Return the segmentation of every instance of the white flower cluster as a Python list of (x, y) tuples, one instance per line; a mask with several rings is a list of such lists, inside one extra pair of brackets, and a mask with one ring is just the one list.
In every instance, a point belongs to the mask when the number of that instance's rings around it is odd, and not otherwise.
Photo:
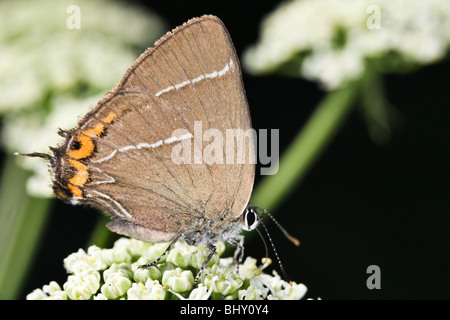
[(413, 1), (393, 0), (295, 0), (284, 3), (266, 18), (263, 24), (259, 42), (247, 50), (243, 58), (244, 65), (248, 71), (255, 73), (266, 73), (276, 71), (283, 71), (295, 75), (318, 81), (327, 89), (334, 89), (362, 76), (368, 60), (375, 60), (382, 71), (398, 71), (408, 67), (436, 62), (446, 55), (450, 46), (450, 0), (417, 0)]
[(40, 300), (44, 299), (57, 300), (85, 300), (92, 299), (96, 300), (117, 299), (140, 300), (186, 299), (195, 300), (218, 299), (237, 299), (248, 300), (271, 299), (301, 299), (305, 294), (307, 289), (304, 285), (294, 283), (290, 285), (279, 277), (275, 272), (273, 276), (266, 274), (256, 265), (257, 260), (249, 257), (240, 265), (238, 274), (236, 265), (232, 263), (232, 258), (218, 258), (225, 248), (224, 243), (220, 242), (216, 244), (218, 250), (206, 267), (197, 286), (193, 288), (195, 275), (210, 251), (201, 247), (188, 246), (184, 241), (177, 242), (170, 252), (155, 266), (145, 269), (139, 266), (153, 261), (161, 255), (167, 247), (168, 243), (151, 244), (128, 238), (120, 238), (111, 249), (101, 249), (95, 246), (89, 247), (86, 253), (82, 248), (77, 252), (70, 255), (64, 260), (65, 269), (71, 274), (61, 288), (54, 280), (40, 289), (36, 289), (27, 296), (27, 300)]
[[(55, 146), (60, 139), (56, 132), (58, 128), (69, 129), (76, 125), (78, 115), (82, 115), (119, 81), (127, 69), (141, 52), (163, 33), (166, 28), (158, 17), (142, 8), (112, 0), (91, 1), (87, 0), (76, 1), (79, 11), (79, 29), (70, 29), (66, 24), (76, 12), (69, 10), (74, 2), (69, 0), (37, 0), (32, 2), (23, 0), (0, 0), (0, 93), (0, 112), (4, 121), (1, 143), (11, 152), (49, 152), (48, 145)], [(28, 190), (32, 195), (49, 196), (51, 192), (47, 164), (40, 159), (29, 159), (23, 162), (24, 166), (35, 171), (36, 175), (29, 181)]]
[(80, 10), (80, 29), (69, 30), (66, 23), (72, 13), (66, 11), (74, 2), (69, 0), (39, 0), (31, 2), (22, 0), (7, 0), (0, 2), (0, 43), (2, 47), (0, 54), (0, 88), (2, 95), (0, 102), (0, 113), (12, 109), (32, 107), (46, 97), (49, 91), (57, 91), (74, 90), (81, 84), (101, 90), (110, 89), (133, 62), (136, 58), (136, 53), (132, 50), (151, 45), (153, 40), (163, 32), (161, 22), (154, 15), (132, 6), (121, 4), (116, 1), (97, 1), (81, 0), (76, 2)]

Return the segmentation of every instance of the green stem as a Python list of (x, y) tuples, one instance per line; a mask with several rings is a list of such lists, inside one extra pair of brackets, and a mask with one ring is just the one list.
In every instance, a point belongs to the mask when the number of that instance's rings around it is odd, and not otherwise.
[(24, 280), (31, 268), (31, 264), (43, 230), (52, 201), (52, 199), (43, 199), (31, 197), (27, 194), (24, 188), (26, 181), (30, 174), (16, 165), (15, 160), (13, 156), (6, 156), (0, 184), (0, 299), (12, 299), (17, 298)]
[(362, 78), (360, 86), (361, 98), (361, 109), (367, 125), (369, 134), (374, 142), (380, 145), (386, 144), (390, 140), (392, 133), (392, 127), (397, 124), (401, 117), (397, 110), (392, 106), (390, 104), (386, 97), (381, 74), (371, 65), (367, 63), (365, 77)]
[(353, 83), (344, 88), (330, 92), (326, 97), (318, 106), (308, 121), (282, 156), (279, 165), (279, 171), (274, 175), (267, 176), (259, 183), (252, 196), (251, 203), (268, 210), (273, 211), (289, 196), (291, 192), (304, 176), (310, 167), (316, 160), (335, 134), (351, 109), (354, 105), (354, 101), (357, 95), (359, 84)]

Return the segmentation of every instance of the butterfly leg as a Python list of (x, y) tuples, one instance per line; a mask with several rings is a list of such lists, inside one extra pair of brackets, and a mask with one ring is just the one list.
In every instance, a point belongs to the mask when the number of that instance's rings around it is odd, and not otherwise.
[(213, 245), (208, 245), (208, 248), (211, 250), (209, 254), (203, 263), (200, 269), (195, 278), (193, 286), (194, 288), (196, 287), (201, 274), (208, 263), (209, 262), (216, 251), (218, 249)]
[(237, 235), (232, 239), (228, 239), (227, 242), (236, 247), (236, 249), (233, 256), (233, 262), (236, 264), (241, 264), (243, 259), (244, 253), (244, 245), (243, 247), (244, 241), (244, 236), (242, 235)]
[(148, 268), (155, 265), (172, 249), (175, 244), (183, 235), (184, 234), (179, 234), (171, 243), (163, 253), (154, 261), (150, 263), (146, 264), (140, 266), (140, 268)]
[(239, 273), (239, 266), (242, 262), (244, 255), (244, 245), (243, 247), (244, 240), (244, 236), (240, 235), (239, 235), (232, 239), (228, 239), (227, 242), (236, 247), (233, 258), (233, 261), (236, 265), (236, 272)]

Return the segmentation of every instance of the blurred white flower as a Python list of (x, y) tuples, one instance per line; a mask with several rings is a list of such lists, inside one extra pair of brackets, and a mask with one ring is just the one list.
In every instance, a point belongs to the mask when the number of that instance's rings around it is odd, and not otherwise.
[(128, 300), (164, 300), (166, 295), (166, 291), (161, 284), (157, 281), (149, 279), (145, 284), (141, 283), (133, 283), (131, 288), (127, 292)]
[(67, 271), (75, 274), (90, 269), (92, 269), (96, 271), (103, 270), (108, 266), (103, 260), (102, 257), (103, 253), (101, 249), (96, 246), (92, 246), (88, 248), (87, 254), (83, 249), (80, 249), (76, 252), (71, 254), (66, 258), (64, 260), (64, 266)]
[[(151, 45), (166, 29), (161, 20), (154, 14), (140, 7), (118, 1), (106, 0), (91, 1), (85, 0), (74, 1), (80, 10), (80, 29), (69, 30), (66, 23), (71, 14), (66, 11), (69, 6), (75, 3), (70, 0), (37, 0), (32, 2), (21, 0), (6, 0), (0, 2), (0, 93), (0, 114), (4, 115), (1, 143), (10, 152), (49, 152), (48, 145), (56, 146), (59, 138), (56, 133), (58, 128), (69, 129), (75, 126), (78, 120), (77, 115), (81, 115), (94, 106), (121, 78), (127, 69), (144, 50)], [(21, 163), (26, 167), (34, 170), (35, 174), (28, 182), (28, 192), (37, 196), (49, 196), (51, 192), (49, 175), (47, 166), (42, 159), (20, 159)]]
[(68, 281), (63, 285), (64, 290), (67, 294), (68, 298), (72, 300), (87, 300), (91, 298), (97, 291), (100, 287), (100, 282), (101, 278), (100, 274), (96, 271), (92, 269), (88, 269), (79, 273), (77, 273), (68, 277)]
[(35, 290), (31, 293), (27, 295), (26, 299), (29, 300), (67, 300), (67, 293), (63, 290), (61, 288), (54, 280), (47, 285), (43, 285), (43, 289), (37, 289)]
[(81, 26), (80, 30), (69, 30), (65, 24), (69, 16), (65, 9), (74, 2), (69, 0), (40, 0), (31, 2), (22, 0), (16, 1), (9, 0), (0, 2), (0, 72), (0, 88), (2, 95), (0, 102), (0, 111), (26, 107), (34, 108), (36, 103), (45, 98), (51, 91), (60, 91), (73, 92), (81, 84), (97, 91), (109, 89), (120, 80), (121, 76), (134, 61), (142, 49), (151, 45), (154, 40), (163, 33), (164, 28), (159, 18), (141, 8), (106, 0), (96, 1), (79, 0), (75, 2), (80, 8)]
[[(450, 46), (450, 0), (422, 0), (412, 1), (390, 0), (339, 0), (296, 0), (284, 3), (268, 16), (263, 23), (259, 42), (246, 51), (243, 58), (243, 63), (247, 70), (254, 73), (285, 72), (317, 81), (327, 89), (331, 90), (345, 84), (349, 81), (356, 80), (362, 76), (367, 60), (377, 60), (377, 65), (384, 71), (399, 71), (406, 67), (432, 63), (442, 59), (447, 53)], [(374, 20), (380, 28), (373, 25)]]

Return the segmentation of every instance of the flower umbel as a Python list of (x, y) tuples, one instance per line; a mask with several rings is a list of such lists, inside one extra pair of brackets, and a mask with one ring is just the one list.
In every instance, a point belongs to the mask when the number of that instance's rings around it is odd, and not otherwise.
[[(182, 241), (177, 242), (171, 252), (156, 265), (147, 269), (139, 268), (144, 264), (152, 261), (162, 253), (170, 243), (162, 243), (152, 244), (128, 238), (119, 238), (111, 249), (101, 249), (95, 246), (90, 246), (85, 252), (82, 248), (67, 257), (64, 261), (64, 266), (70, 274), (61, 288), (54, 280), (41, 289), (37, 289), (27, 295), (27, 300), (104, 300), (109, 299), (148, 300), (188, 299), (193, 300), (218, 299), (244, 299), (248, 300), (265, 299), (301, 299), (306, 293), (306, 286), (295, 283), (291, 286), (276, 274), (272, 275), (266, 274), (258, 267), (256, 259), (248, 257), (240, 267), (237, 274), (237, 266), (233, 263), (232, 258), (221, 258), (216, 254), (203, 272), (197, 286), (193, 287), (194, 279), (200, 268), (198, 259), (204, 257), (206, 248), (191, 246)], [(224, 243), (217, 243), (219, 255), (223, 253), (225, 247)]]
[(264, 20), (259, 42), (247, 50), (243, 58), (244, 67), (254, 73), (270, 73), (276, 71), (317, 81), (329, 91), (344, 86), (350, 82), (359, 80), (363, 75), (368, 61), (375, 62), (381, 72), (398, 72), (440, 61), (450, 50), (450, 2), (445, 0), (419, 0), (415, 1), (387, 0), (362, 0), (358, 1), (348, 0), (295, 0), (284, 2)]

